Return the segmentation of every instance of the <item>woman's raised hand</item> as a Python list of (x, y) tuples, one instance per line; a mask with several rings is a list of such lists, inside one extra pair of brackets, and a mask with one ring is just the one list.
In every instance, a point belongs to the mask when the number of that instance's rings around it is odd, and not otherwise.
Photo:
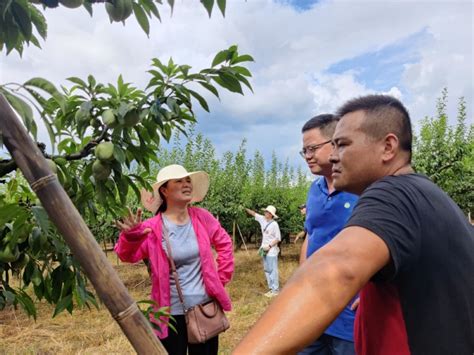
[[(142, 222), (142, 211), (139, 207), (135, 215), (129, 207), (128, 209), (128, 214), (121, 219), (123, 220), (119, 220), (115, 221), (116, 226), (123, 232), (127, 232), (134, 228)], [(152, 231), (151, 230), (150, 228), (146, 228), (143, 232), (142, 235), (147, 234)]]

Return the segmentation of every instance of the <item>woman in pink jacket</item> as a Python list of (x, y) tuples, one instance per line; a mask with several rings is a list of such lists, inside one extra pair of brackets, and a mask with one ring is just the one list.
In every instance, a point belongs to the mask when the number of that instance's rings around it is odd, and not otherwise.
[[(181, 165), (170, 165), (160, 170), (152, 192), (142, 191), (142, 202), (145, 208), (157, 214), (152, 218), (142, 221), (140, 208), (135, 215), (129, 209), (129, 215), (116, 222), (121, 231), (115, 250), (122, 261), (134, 263), (147, 258), (150, 262), (152, 285), (151, 297), (160, 307), (169, 306), (177, 333), (165, 326), (166, 319), (157, 320), (150, 319), (161, 328), (156, 332), (169, 354), (179, 354), (218, 354), (218, 335), (203, 344), (188, 344), (184, 308), (179, 299), (174, 279), (170, 272), (165, 241), (162, 234), (166, 232), (170, 242), (173, 257), (177, 270), (186, 308), (214, 299), (218, 301), (224, 311), (231, 310), (231, 301), (224, 287), (231, 279), (234, 269), (233, 250), (231, 238), (216, 219), (205, 208), (191, 207), (189, 203), (201, 201), (208, 191), (209, 179), (207, 173), (200, 171), (188, 173)], [(218, 255), (215, 259), (212, 247)]]

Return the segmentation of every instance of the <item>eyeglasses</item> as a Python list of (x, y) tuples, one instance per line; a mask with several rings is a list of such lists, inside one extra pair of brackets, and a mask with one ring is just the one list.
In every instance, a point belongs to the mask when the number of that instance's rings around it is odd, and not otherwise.
[(328, 140), (319, 144), (311, 145), (313, 146), (304, 147), (299, 153), (305, 160), (307, 156), (313, 156), (316, 152), (319, 149), (324, 146), (324, 145), (329, 143), (333, 141), (332, 140)]

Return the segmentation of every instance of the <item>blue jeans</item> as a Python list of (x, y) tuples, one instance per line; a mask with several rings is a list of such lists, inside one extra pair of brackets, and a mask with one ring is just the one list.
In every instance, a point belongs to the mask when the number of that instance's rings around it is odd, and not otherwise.
[(262, 257), (263, 261), (264, 270), (268, 286), (270, 290), (274, 292), (278, 292), (279, 290), (279, 285), (278, 262), (278, 256), (269, 256), (267, 255)]
[(355, 355), (355, 350), (353, 342), (342, 339), (325, 334), (324, 334), (310, 345), (298, 353), (298, 355)]

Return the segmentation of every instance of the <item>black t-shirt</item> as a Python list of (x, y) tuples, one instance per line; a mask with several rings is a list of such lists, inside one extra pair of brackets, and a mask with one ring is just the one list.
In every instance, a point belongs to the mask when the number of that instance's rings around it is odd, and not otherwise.
[(361, 196), (346, 226), (360, 226), (372, 231), (385, 242), (390, 252), (391, 262), (374, 277), (361, 291), (361, 301), (356, 319), (355, 332), (356, 351), (360, 354), (443, 354), (474, 355), (474, 229), (458, 206), (439, 188), (426, 177), (416, 174), (395, 176), (388, 176), (372, 184)]

